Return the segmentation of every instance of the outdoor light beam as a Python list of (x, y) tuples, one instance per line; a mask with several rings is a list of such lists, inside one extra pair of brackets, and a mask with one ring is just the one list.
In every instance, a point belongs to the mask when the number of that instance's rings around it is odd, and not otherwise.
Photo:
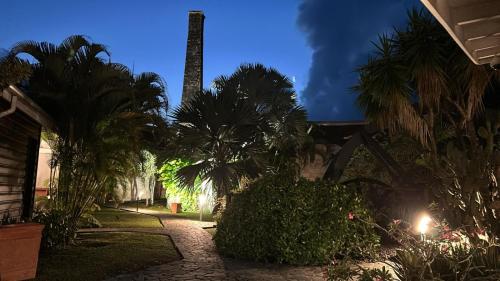
[(429, 231), (430, 223), (432, 222), (432, 218), (428, 215), (427, 214), (423, 214), (419, 217), (416, 229), (420, 234), (423, 241), (425, 240), (425, 236), (428, 231)]

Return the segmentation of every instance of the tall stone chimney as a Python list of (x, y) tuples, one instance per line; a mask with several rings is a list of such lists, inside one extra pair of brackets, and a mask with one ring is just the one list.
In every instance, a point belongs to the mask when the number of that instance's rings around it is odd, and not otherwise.
[(204, 21), (205, 17), (202, 11), (189, 11), (189, 23), (187, 44), (185, 66), (183, 88), (182, 99), (182, 103), (184, 103), (194, 96), (197, 93), (202, 90), (203, 84), (203, 37)]

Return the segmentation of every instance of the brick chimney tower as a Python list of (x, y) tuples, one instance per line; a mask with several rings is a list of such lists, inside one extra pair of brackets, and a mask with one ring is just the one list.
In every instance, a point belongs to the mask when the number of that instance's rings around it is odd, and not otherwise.
[(182, 99), (182, 103), (184, 103), (194, 96), (197, 93), (202, 90), (203, 84), (203, 39), (204, 21), (205, 17), (202, 11), (189, 11), (189, 22), (186, 55), (183, 86)]

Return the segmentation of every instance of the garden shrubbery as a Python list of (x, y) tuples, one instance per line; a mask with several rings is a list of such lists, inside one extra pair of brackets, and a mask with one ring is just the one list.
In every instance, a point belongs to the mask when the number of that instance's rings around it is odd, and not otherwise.
[(451, 229), (445, 221), (432, 221), (426, 236), (422, 237), (414, 231), (416, 226), (400, 220), (396, 220), (388, 226), (387, 234), (398, 243), (399, 247), (383, 269), (368, 269), (357, 265), (355, 261), (347, 259), (333, 262), (328, 269), (328, 281), (343, 281), (350, 280), (371, 281), (376, 280), (385, 281), (408, 280), (422, 281), (426, 280), (445, 281), (471, 280), (492, 281), (500, 281), (500, 246), (496, 237), (489, 237), (482, 231), (478, 230), (474, 233), (470, 233), (463, 229)]
[(72, 223), (71, 216), (67, 212), (67, 210), (49, 209), (39, 210), (34, 214), (33, 221), (44, 225), (45, 226), (42, 233), (42, 238), (41, 245), (42, 249), (46, 249), (56, 247), (65, 247), (75, 236), (77, 230), (75, 225)]
[(295, 264), (324, 264), (336, 256), (364, 257), (378, 246), (379, 239), (370, 225), (360, 220), (371, 220), (367, 210), (363, 206), (362, 201), (355, 191), (347, 188), (324, 181), (311, 182), (304, 179), (296, 181), (290, 176), (276, 176), (264, 178), (250, 185), (250, 187), (235, 196), (220, 219), (214, 239), (218, 249), (223, 255), (253, 260)]
[[(178, 180), (177, 175), (178, 170), (186, 166), (191, 165), (189, 161), (181, 159), (173, 159), (165, 162), (159, 170), (160, 179), (162, 182), (165, 189), (167, 199), (172, 198), (177, 201), (182, 204), (182, 210), (186, 212), (195, 212), (199, 210), (198, 201), (198, 197), (201, 191), (201, 183), (199, 179), (195, 180), (194, 186), (191, 189), (182, 187)], [(169, 200), (170, 203), (172, 199)]]

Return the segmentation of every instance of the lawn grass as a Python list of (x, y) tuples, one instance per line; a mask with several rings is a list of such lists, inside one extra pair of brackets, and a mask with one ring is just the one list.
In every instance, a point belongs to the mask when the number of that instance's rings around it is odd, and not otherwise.
[(58, 280), (87, 281), (102, 280), (119, 274), (137, 271), (149, 266), (161, 264), (180, 259), (179, 255), (168, 237), (163, 235), (139, 233), (114, 232), (112, 233), (82, 233), (78, 234), (77, 245), (65, 249), (53, 250), (41, 254), (39, 258), (37, 280), (44, 281), (60, 281)]
[[(162, 201), (158, 201), (153, 205), (146, 206), (144, 201), (139, 201), (138, 207), (144, 209), (154, 210), (165, 214), (169, 214), (173, 216), (178, 216), (190, 220), (194, 220), (199, 221), (199, 212), (183, 212), (175, 214), (171, 213), (169, 208), (167, 208), (164, 200)], [(209, 222), (213, 221), (213, 217), (211, 212), (205, 211), (203, 214), (203, 221)], [(137, 202), (132, 201), (130, 202), (125, 202), (121, 204), (121, 207), (132, 208), (137, 208)]]
[[(194, 220), (199, 221), (200, 217), (200, 214), (197, 212), (180, 212), (182, 213), (172, 214), (173, 215), (178, 216), (190, 220)], [(211, 213), (209, 212), (204, 212), (203, 214), (202, 221), (209, 222), (213, 221), (213, 217)]]
[(101, 223), (103, 227), (118, 228), (159, 228), (163, 227), (159, 220), (156, 217), (122, 210), (111, 208), (102, 208), (102, 209), (93, 213), (93, 216)]
[(134, 201), (124, 202), (120, 204), (121, 207), (134, 208), (138, 207), (144, 209), (155, 210), (161, 212), (170, 212), (169, 208), (166, 207), (166, 201), (164, 200), (159, 200), (154, 203), (156, 204), (146, 206), (145, 202), (146, 201), (142, 200), (138, 202), (138, 205), (136, 201)]

